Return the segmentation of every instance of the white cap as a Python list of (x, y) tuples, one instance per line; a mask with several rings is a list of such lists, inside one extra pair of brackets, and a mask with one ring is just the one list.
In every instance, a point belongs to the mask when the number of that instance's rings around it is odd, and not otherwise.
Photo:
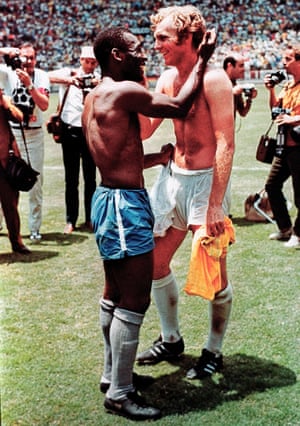
[(83, 46), (81, 50), (81, 53), (80, 58), (91, 58), (95, 59), (94, 51), (93, 50), (93, 46)]

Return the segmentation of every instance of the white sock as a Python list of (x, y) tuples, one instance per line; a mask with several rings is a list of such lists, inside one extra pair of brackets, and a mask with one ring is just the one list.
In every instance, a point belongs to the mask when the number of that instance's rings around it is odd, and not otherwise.
[(228, 283), (227, 287), (216, 295), (215, 299), (209, 303), (209, 314), (210, 328), (207, 342), (205, 346), (206, 349), (217, 354), (221, 352), (223, 340), (227, 327), (232, 305), (232, 298), (233, 292), (232, 287), (230, 283)]
[(135, 391), (132, 383), (133, 367), (136, 357), (140, 328), (143, 321), (144, 315), (139, 313), (119, 308), (115, 308), (110, 330), (110, 338), (112, 354), (112, 364), (111, 383), (107, 395), (110, 398), (114, 400), (123, 399), (130, 392)]
[(163, 341), (170, 343), (176, 343), (180, 338), (178, 316), (178, 287), (175, 279), (172, 272), (167, 276), (157, 280), (153, 280), (152, 285), (152, 294), (156, 304), (160, 318), (161, 327), (162, 331), (162, 335)]

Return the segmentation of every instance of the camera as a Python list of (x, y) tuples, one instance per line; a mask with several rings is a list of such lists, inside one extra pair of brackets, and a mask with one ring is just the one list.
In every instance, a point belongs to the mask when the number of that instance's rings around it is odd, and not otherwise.
[(273, 107), (271, 111), (272, 120), (275, 120), (279, 115), (284, 114), (288, 114), (288, 115), (290, 114), (290, 110), (285, 108), (277, 107)]
[(84, 90), (88, 90), (93, 88), (94, 86), (93, 81), (94, 77), (91, 73), (80, 78), (83, 91)]
[(252, 97), (252, 94), (254, 90), (256, 90), (255, 86), (252, 84), (247, 84), (243, 85), (243, 92), (246, 97)]
[(282, 71), (278, 71), (274, 73), (271, 73), (270, 76), (270, 83), (272, 86), (273, 87), (283, 81), (286, 77), (284, 72)]
[[(275, 156), (280, 157), (283, 155), (286, 141), (287, 129), (287, 125), (283, 124), (282, 124), (278, 126), (278, 128), (276, 138)], [(273, 107), (271, 111), (272, 120), (275, 120), (279, 115), (284, 114), (290, 114), (290, 110), (285, 108), (279, 107)]]
[(18, 56), (19, 55), (11, 57), (10, 55), (4, 55), (4, 60), (7, 66), (9, 66), (13, 69), (11, 70), (16, 70), (17, 68), (21, 68), (24, 63), (26, 62), (26, 58)]
[(93, 81), (94, 79), (94, 75), (92, 74), (87, 74), (89, 75), (85, 75), (80, 78), (81, 87), (83, 94), (83, 98), (84, 100), (86, 96), (95, 86), (95, 85)]

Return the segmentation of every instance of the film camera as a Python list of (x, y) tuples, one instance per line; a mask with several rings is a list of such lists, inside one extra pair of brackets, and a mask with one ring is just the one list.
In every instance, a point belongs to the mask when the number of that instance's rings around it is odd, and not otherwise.
[(88, 74), (83, 76), (78, 78), (78, 79), (80, 83), (80, 88), (82, 89), (84, 100), (86, 96), (95, 86), (93, 79), (94, 81), (94, 75), (92, 74)]
[[(287, 127), (284, 123), (278, 126), (278, 128), (276, 138), (276, 143), (275, 154), (278, 158), (282, 156), (284, 152), (284, 148), (286, 140), (287, 131)], [(279, 107), (273, 107), (271, 111), (272, 120), (275, 120), (279, 115), (284, 114), (290, 114), (290, 110), (288, 109), (283, 108)]]
[(4, 60), (7, 66), (9, 66), (13, 69), (11, 70), (15, 70), (18, 68), (22, 68), (22, 63), (23, 65), (26, 61), (26, 58), (17, 55), (12, 57), (9, 55), (4, 55)]
[(255, 86), (252, 84), (246, 84), (244, 85), (243, 86), (243, 92), (246, 97), (251, 97), (254, 90), (256, 90)]
[(286, 77), (284, 72), (282, 71), (278, 71), (274, 73), (271, 73), (270, 76), (270, 83), (272, 86), (273, 87), (283, 81)]
[(93, 82), (94, 76), (91, 74), (87, 75), (86, 75), (82, 77), (81, 78), (81, 86), (83, 90), (89, 90), (93, 88), (94, 86)]
[(273, 107), (271, 111), (272, 120), (275, 120), (278, 116), (282, 114), (286, 114), (290, 115), (290, 110), (285, 108), (277, 107)]

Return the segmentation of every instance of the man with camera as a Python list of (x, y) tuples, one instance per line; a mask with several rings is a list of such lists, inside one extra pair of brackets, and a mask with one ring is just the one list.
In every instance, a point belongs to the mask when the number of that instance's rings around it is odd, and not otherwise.
[[(268, 194), (272, 210), (279, 230), (268, 237), (273, 240), (289, 240), (283, 245), (287, 248), (296, 248), (300, 247), (300, 145), (299, 132), (297, 135), (297, 125), (299, 131), (300, 119), (300, 44), (287, 47), (283, 57), (283, 62), (286, 72), (293, 77), (285, 85), (277, 97), (275, 87), (280, 81), (278, 74), (267, 74), (264, 79), (265, 86), (269, 91), (269, 105), (272, 111), (272, 118), (278, 126), (277, 139), (277, 149), (265, 187)], [(294, 200), (297, 211), (297, 215), (293, 226), (287, 207), (287, 203), (282, 190), (284, 182), (291, 176), (292, 178), (292, 184), (294, 195)]]
[(244, 59), (241, 55), (237, 55), (233, 54), (233, 55), (226, 56), (223, 62), (223, 67), (225, 71), (230, 79), (233, 87), (234, 103), (234, 112), (236, 116), (236, 110), (241, 117), (245, 117), (249, 112), (251, 107), (252, 101), (257, 95), (257, 91), (254, 85), (251, 84), (243, 85), (237, 83), (237, 79), (243, 79), (245, 71)]
[(18, 123), (11, 122), (11, 124), (22, 158), (27, 159), (24, 142), (25, 137), (30, 160), (32, 167), (40, 173), (36, 183), (29, 192), (29, 222), (30, 238), (32, 242), (39, 242), (41, 238), (40, 230), (42, 222), (42, 200), (43, 196), (42, 191), (44, 156), (43, 112), (48, 109), (49, 103), (50, 83), (46, 72), (36, 67), (36, 52), (32, 44), (26, 42), (18, 48), (4, 47), (0, 48), (0, 55), (3, 55), (6, 64), (0, 65), (0, 81), (5, 89), (5, 93), (11, 97), (13, 104), (17, 106), (23, 113), (23, 119), (22, 126)]
[[(245, 117), (249, 112), (252, 104), (252, 100), (257, 96), (257, 90), (253, 84), (245, 84), (243, 85), (238, 83), (237, 80), (244, 79), (245, 70), (244, 59), (241, 55), (233, 54), (226, 56), (223, 62), (223, 68), (231, 81), (232, 87), (234, 106), (234, 118), (236, 118), (236, 112), (238, 112), (241, 117)], [(231, 179), (228, 185), (228, 194), (226, 199), (227, 203), (228, 212), (230, 212), (231, 202)]]
[(96, 168), (93, 160), (89, 152), (82, 130), (81, 118), (83, 110), (85, 96), (92, 88), (98, 84), (100, 76), (95, 70), (98, 64), (94, 54), (92, 46), (85, 46), (81, 48), (80, 63), (80, 67), (76, 70), (66, 67), (61, 69), (48, 72), (51, 83), (60, 85), (60, 92), (59, 94), (61, 103), (66, 93), (65, 101), (61, 115), (63, 126), (61, 138), (62, 144), (63, 161), (65, 170), (65, 192), (66, 214), (66, 224), (64, 230), (64, 234), (70, 234), (74, 231), (78, 217), (79, 211), (79, 189), (80, 159), (82, 163), (84, 186), (85, 226), (91, 230), (90, 217), (92, 196), (96, 188)]

